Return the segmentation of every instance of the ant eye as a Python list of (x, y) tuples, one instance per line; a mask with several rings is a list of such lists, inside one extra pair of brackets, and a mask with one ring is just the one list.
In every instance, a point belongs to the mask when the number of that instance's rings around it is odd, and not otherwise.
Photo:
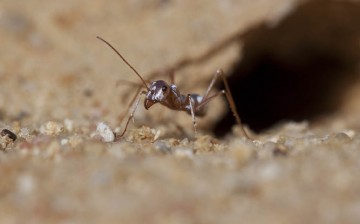
[(167, 87), (165, 86), (164, 87), (163, 85), (162, 90), (164, 93), (167, 89)]

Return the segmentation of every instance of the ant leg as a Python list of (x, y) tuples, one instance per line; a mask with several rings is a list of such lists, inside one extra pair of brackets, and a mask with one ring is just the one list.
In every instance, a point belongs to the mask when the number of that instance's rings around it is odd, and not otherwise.
[(215, 74), (212, 79), (212, 80), (209, 85), (204, 95), (203, 94), (203, 98), (201, 102), (201, 103), (207, 99), (209, 94), (212, 89), (214, 85), (216, 80), (217, 80), (219, 75), (222, 74), (222, 70), (218, 69), (220, 70), (217, 70)]
[(197, 106), (195, 109), (197, 110), (201, 110), (201, 108), (208, 104), (208, 103), (216, 97), (221, 94), (226, 94), (225, 90), (221, 90), (223, 91), (220, 91), (209, 97), (203, 98), (203, 99)]
[[(226, 79), (222, 70), (218, 69), (215, 74), (200, 104), (198, 105), (196, 109), (198, 110), (202, 107), (204, 106), (214, 98), (220, 94), (224, 94), (226, 97), (233, 115), (235, 118), (237, 123), (240, 127), (245, 137), (250, 138), (245, 131), (242, 125), (242, 123), (237, 111), (236, 106), (231, 93), (228, 83)], [(225, 90), (223, 90), (209, 97), (208, 96), (216, 80), (220, 75), (225, 86)]]
[[(126, 110), (123, 112), (122, 113), (119, 117), (119, 122), (122, 123), (122, 122), (125, 117), (125, 116), (128, 112), (131, 107), (134, 103), (140, 92), (142, 88), (142, 86), (139, 86), (137, 90), (135, 95), (132, 98)], [(127, 93), (126, 95), (128, 95)]]
[(133, 104), (134, 106), (130, 115), (126, 123), (125, 127), (123, 131), (120, 135), (116, 135), (115, 141), (119, 140), (119, 138), (121, 138), (125, 133), (129, 124), (130, 120), (133, 119), (135, 112), (139, 104), (142, 94), (146, 94), (145, 90), (144, 92), (143, 90), (138, 96), (138, 97), (134, 104)]
[(188, 98), (190, 106), (190, 110), (192, 118), (193, 125), (195, 136), (197, 135), (197, 131), (196, 127), (197, 125), (194, 111), (194, 107), (191, 96), (189, 95), (188, 94)]

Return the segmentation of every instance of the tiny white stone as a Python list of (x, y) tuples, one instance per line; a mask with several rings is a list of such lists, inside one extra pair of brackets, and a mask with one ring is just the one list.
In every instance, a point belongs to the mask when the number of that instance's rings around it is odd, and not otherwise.
[(174, 152), (174, 155), (180, 158), (193, 158), (194, 154), (193, 155), (193, 150), (191, 149), (179, 147), (180, 148), (176, 148)]
[(23, 137), (24, 136), (28, 136), (30, 134), (30, 130), (27, 128), (21, 128), (20, 131), (19, 136)]
[(113, 142), (115, 138), (115, 136), (113, 132), (110, 128), (109, 126), (102, 122), (97, 125), (97, 131), (102, 138), (104, 142)]
[(155, 141), (160, 137), (161, 131), (159, 130), (157, 130), (154, 137), (154, 141)]
[(64, 125), (67, 131), (72, 132), (73, 130), (73, 121), (67, 118), (64, 120)]
[(346, 130), (342, 132), (344, 133), (350, 137), (351, 139), (354, 138), (355, 134), (356, 133), (352, 130)]
[(63, 140), (62, 138), (60, 144), (64, 146), (64, 145), (68, 144), (69, 140), (64, 138)]

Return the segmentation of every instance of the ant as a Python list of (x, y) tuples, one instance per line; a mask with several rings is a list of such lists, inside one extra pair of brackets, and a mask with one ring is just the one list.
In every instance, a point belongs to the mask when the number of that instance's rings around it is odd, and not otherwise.
[[(130, 63), (108, 42), (97, 35), (97, 38), (109, 46), (134, 72), (140, 79), (146, 89), (140, 92), (141, 88), (137, 91), (140, 93), (137, 99), (129, 117), (126, 123), (126, 125), (123, 131), (120, 135), (116, 135), (116, 139), (118, 139), (124, 135), (131, 119), (132, 119), (137, 108), (142, 95), (145, 94), (144, 107), (147, 110), (156, 103), (163, 105), (172, 110), (184, 111), (191, 115), (195, 134), (197, 133), (196, 127), (197, 125), (195, 117), (197, 116), (201, 117), (206, 114), (206, 105), (214, 98), (221, 94), (225, 95), (235, 118), (237, 123), (240, 127), (245, 137), (249, 139), (249, 138), (242, 125), (227, 81), (222, 70), (218, 69), (214, 75), (211, 82), (203, 96), (196, 94), (189, 94), (185, 95), (181, 94), (174, 82), (174, 73), (170, 71), (171, 85), (162, 80), (152, 81), (149, 87), (146, 82), (142, 77)], [(219, 76), (221, 77), (226, 90), (222, 90), (210, 96), (209, 94)], [(132, 102), (132, 104), (135, 100), (135, 97)]]

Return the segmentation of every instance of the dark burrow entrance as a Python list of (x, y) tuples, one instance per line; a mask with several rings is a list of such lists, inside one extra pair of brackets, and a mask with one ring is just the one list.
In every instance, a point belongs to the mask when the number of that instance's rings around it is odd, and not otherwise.
[[(242, 40), (244, 45), (242, 57), (229, 78), (230, 87), (234, 96), (242, 121), (257, 133), (283, 120), (301, 121), (306, 120), (313, 120), (322, 115), (335, 112), (340, 106), (346, 91), (359, 74), (360, 44), (360, 4), (355, 2), (335, 1), (311, 1), (300, 6), (293, 12), (285, 18), (276, 26), (271, 28), (267, 25), (263, 24), (247, 32)], [(216, 125), (214, 132), (218, 137), (226, 134), (234, 123), (234, 118), (230, 112)]]

